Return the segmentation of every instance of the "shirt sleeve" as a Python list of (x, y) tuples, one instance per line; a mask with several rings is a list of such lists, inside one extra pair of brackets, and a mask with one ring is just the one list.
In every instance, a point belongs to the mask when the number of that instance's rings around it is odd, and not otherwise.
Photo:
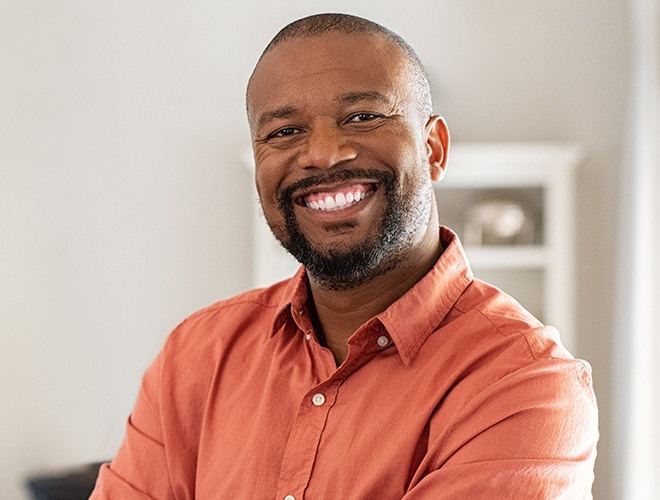
[(517, 498), (534, 499), (561, 498), (579, 499), (590, 498), (598, 435), (596, 402), (592, 387), (590, 367), (584, 361), (547, 359), (538, 361), (529, 367), (517, 371), (492, 385), (470, 400), (451, 425), (451, 429), (435, 443), (430, 443), (431, 454), (435, 454), (436, 466), (428, 473), (416, 480), (405, 496), (404, 500), (464, 498), (468, 499)]
[(117, 454), (111, 463), (102, 465), (91, 499), (148, 499), (152, 498), (163, 499), (174, 498), (168, 471), (168, 466), (159, 415), (159, 376), (162, 352), (144, 375), (138, 397), (133, 411), (127, 422), (125, 437)]

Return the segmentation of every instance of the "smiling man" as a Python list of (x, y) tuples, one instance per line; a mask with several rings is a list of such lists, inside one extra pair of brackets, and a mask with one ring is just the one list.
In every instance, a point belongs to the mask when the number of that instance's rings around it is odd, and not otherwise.
[(247, 108), (255, 155), (257, 192), (267, 221), (277, 239), (303, 265), (292, 279), (218, 303), (188, 317), (171, 335), (146, 375), (121, 448), (113, 461), (102, 467), (93, 498), (310, 498), (411, 499), (589, 497), (598, 435), (596, 407), (588, 364), (574, 358), (562, 347), (554, 330), (543, 325), (506, 294), (474, 278), (455, 234), (439, 226), (432, 182), (442, 179), (447, 163), (449, 135), (445, 121), (433, 113), (428, 81), (416, 53), (396, 34), (365, 19), (339, 14), (326, 14), (300, 19), (284, 28), (265, 49), (247, 85)]

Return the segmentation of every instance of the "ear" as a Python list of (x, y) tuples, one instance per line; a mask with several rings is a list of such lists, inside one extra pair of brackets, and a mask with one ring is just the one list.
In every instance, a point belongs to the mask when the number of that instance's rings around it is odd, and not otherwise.
[(444, 178), (447, 162), (447, 155), (450, 145), (450, 136), (447, 125), (443, 117), (436, 115), (432, 115), (429, 119), (425, 127), (426, 144), (431, 180), (435, 182)]

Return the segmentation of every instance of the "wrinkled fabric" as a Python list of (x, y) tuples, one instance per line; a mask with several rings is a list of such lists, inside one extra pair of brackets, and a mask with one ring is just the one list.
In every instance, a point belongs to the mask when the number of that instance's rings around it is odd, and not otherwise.
[(393, 305), (360, 327), (349, 340), (349, 355), (338, 369), (331, 352), (318, 342), (309, 316), (307, 279), (303, 268), (290, 280), (217, 303), (190, 316), (174, 330), (144, 378), (121, 448), (112, 462), (102, 467), (92, 498), (204, 499), (209, 498), (269, 499), (302, 498), (400, 499), (513, 498), (590, 498), (597, 439), (597, 410), (588, 363), (574, 359), (560, 343), (557, 331), (540, 323), (508, 295), (473, 277), (458, 238), (448, 229), (440, 228), (444, 251), (433, 269)]

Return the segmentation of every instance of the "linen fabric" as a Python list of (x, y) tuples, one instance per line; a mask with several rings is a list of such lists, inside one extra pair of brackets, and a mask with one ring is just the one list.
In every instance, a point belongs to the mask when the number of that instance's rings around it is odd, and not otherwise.
[(556, 330), (540, 323), (508, 295), (473, 277), (458, 238), (448, 229), (440, 228), (444, 251), (432, 270), (395, 303), (360, 327), (350, 339), (348, 356), (338, 369), (331, 352), (318, 342), (310, 317), (307, 277), (302, 267), (292, 279), (217, 303), (190, 316), (172, 332), (159, 355), (146, 373), (120, 449), (112, 463), (103, 465), (92, 498), (152, 498), (327, 499), (590, 498), (597, 439), (597, 410), (588, 363), (574, 359), (560, 343)]

